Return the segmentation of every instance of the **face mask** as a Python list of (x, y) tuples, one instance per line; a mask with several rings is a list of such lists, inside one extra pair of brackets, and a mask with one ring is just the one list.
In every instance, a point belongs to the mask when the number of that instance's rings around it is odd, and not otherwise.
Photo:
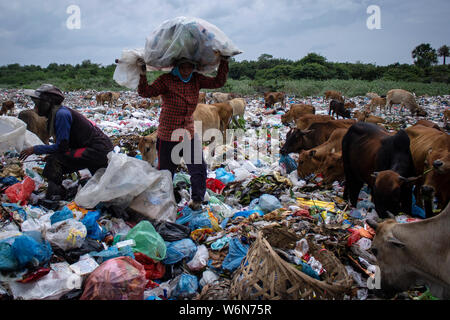
[(182, 81), (185, 83), (189, 82), (192, 76), (193, 72), (191, 72), (189, 76), (187, 77), (189, 78), (182, 78), (181, 74), (180, 74), (178, 66), (174, 68), (173, 68), (171, 73), (176, 76)]

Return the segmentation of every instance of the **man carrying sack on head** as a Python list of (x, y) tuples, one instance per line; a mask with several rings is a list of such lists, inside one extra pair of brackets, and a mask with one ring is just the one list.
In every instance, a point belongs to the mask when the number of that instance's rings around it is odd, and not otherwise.
[(107, 155), (113, 148), (112, 142), (98, 127), (78, 112), (61, 104), (65, 98), (60, 89), (50, 84), (45, 84), (34, 90), (26, 90), (25, 93), (30, 96), (35, 104), (35, 110), (39, 116), (43, 116), (47, 118), (47, 129), (50, 135), (54, 137), (55, 144), (49, 145), (37, 145), (23, 150), (20, 155), (20, 160), (23, 160), (32, 154), (49, 154), (46, 159), (46, 164), (43, 171), (43, 176), (48, 179), (48, 188), (46, 194), (46, 200), (58, 201), (65, 198), (65, 190), (62, 184), (64, 174), (71, 173), (83, 169), (88, 168), (92, 175), (100, 168), (107, 167), (108, 162)]
[[(183, 138), (172, 137), (172, 133), (178, 129), (186, 129), (190, 141), (185, 141), (190, 153), (190, 159), (185, 159), (191, 179), (192, 195), (189, 207), (195, 211), (201, 210), (206, 189), (207, 167), (203, 158), (201, 136), (194, 135), (194, 128), (193, 113), (198, 103), (199, 92), (201, 88), (213, 89), (222, 87), (226, 82), (228, 71), (228, 57), (221, 57), (216, 77), (208, 77), (194, 71), (197, 63), (184, 58), (175, 62), (175, 66), (170, 73), (162, 74), (149, 86), (146, 76), (146, 67), (143, 61), (138, 90), (138, 94), (142, 97), (153, 97), (161, 95), (162, 103), (157, 134), (158, 170), (169, 170), (174, 177), (177, 165), (171, 155), (174, 148)], [(201, 154), (201, 162), (194, 159), (198, 159)]]

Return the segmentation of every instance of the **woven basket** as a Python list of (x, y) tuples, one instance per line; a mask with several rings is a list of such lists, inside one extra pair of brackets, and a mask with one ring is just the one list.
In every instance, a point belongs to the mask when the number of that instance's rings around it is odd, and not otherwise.
[(208, 284), (203, 287), (201, 293), (196, 296), (193, 300), (229, 300), (229, 298), (230, 280), (226, 279), (222, 279), (221, 281), (217, 281), (212, 284)]
[(260, 231), (256, 240), (253, 244), (238, 270), (234, 274), (230, 290), (230, 299), (247, 300), (285, 300), (316, 299), (343, 299), (345, 293), (349, 292), (352, 284), (352, 280), (348, 275), (344, 267), (332, 252), (326, 250), (316, 251), (314, 248), (311, 252), (322, 264), (327, 271), (327, 279), (323, 281), (316, 280), (298, 270), (280, 257), (272, 248), (266, 239), (264, 239)]

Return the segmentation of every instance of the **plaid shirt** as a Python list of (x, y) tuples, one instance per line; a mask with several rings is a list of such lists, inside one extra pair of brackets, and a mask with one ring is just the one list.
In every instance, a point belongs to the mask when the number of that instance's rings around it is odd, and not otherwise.
[[(212, 89), (222, 87), (226, 81), (229, 68), (227, 61), (221, 60), (216, 77), (208, 77), (196, 72), (193, 73), (191, 80), (187, 83), (182, 82), (179, 78), (169, 73), (164, 74), (160, 76), (149, 86), (146, 76), (141, 75), (137, 91), (140, 96), (146, 98), (161, 95), (162, 99), (162, 104), (157, 135), (160, 140), (167, 141), (171, 141), (172, 132), (177, 129), (182, 128), (188, 130), (192, 139), (194, 136), (194, 128), (193, 113), (198, 103), (199, 91), (202, 88)], [(180, 137), (179, 141), (183, 140)]]

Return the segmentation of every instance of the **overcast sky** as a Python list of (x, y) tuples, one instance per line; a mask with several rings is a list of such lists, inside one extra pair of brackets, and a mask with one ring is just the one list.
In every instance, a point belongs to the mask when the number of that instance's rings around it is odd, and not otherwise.
[[(298, 60), (311, 51), (325, 56), (330, 61), (375, 63), (380, 66), (397, 62), (412, 63), (411, 52), (419, 43), (429, 43), (436, 49), (445, 44), (450, 45), (450, 0), (231, 0), (77, 0), (56, 0), (52, 1), (32, 0), (0, 0), (0, 65), (19, 63), (23, 65), (35, 64), (46, 66), (51, 62), (75, 64), (87, 59), (105, 65), (113, 63), (115, 58), (119, 58), (123, 48), (144, 48), (146, 37), (165, 20), (180, 16), (198, 17), (206, 20), (220, 28), (243, 53), (235, 57), (239, 60), (256, 60), (263, 52), (277, 57)], [(381, 29), (368, 30), (366, 23), (370, 15), (366, 12), (369, 5), (378, 5), (381, 11)], [(66, 23), (70, 15), (66, 11), (71, 4), (80, 7), (81, 29), (68, 29)]]

